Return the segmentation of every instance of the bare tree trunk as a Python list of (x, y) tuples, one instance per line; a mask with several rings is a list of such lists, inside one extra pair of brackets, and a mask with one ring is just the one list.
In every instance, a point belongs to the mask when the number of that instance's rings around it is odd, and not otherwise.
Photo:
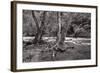
[(58, 19), (57, 18), (58, 22), (59, 29), (57, 35), (56, 44), (52, 47), (50, 48), (53, 49), (52, 54), (52, 59), (55, 60), (56, 60), (57, 51), (60, 51), (61, 52), (65, 50), (63, 46), (64, 46), (65, 37), (65, 33), (66, 33), (64, 28), (63, 30), (62, 23), (62, 13), (60, 12), (57, 13), (57, 17)]
[(64, 45), (65, 46), (64, 40), (65, 42), (66, 32), (66, 27), (64, 26), (62, 26), (62, 13), (60, 11), (58, 14), (58, 19), (59, 29), (57, 39), (58, 37), (58, 42), (56, 43), (58, 43), (57, 47), (58, 45), (58, 50), (62, 51), (66, 50), (65, 49)]
[(58, 18), (58, 24), (59, 28), (57, 36), (57, 42), (60, 42), (61, 38), (61, 26), (62, 28), (61, 19), (61, 13), (59, 11), (57, 15), (59, 16), (57, 16)]
[(67, 44), (65, 44), (65, 40), (69, 26), (71, 25), (71, 20), (72, 20), (69, 13), (67, 16), (67, 20), (66, 18), (67, 22), (65, 23), (61, 23), (63, 22), (62, 15), (63, 17), (63, 13), (59, 12), (57, 14), (58, 19), (58, 23), (59, 29), (57, 35), (56, 44), (50, 49), (53, 49), (57, 51), (64, 52), (66, 49), (67, 48), (70, 46)]
[(69, 45), (65, 43), (65, 39), (67, 34), (68, 29), (71, 24), (72, 17), (71, 19), (70, 14), (67, 15), (67, 20), (66, 18), (67, 22), (68, 23), (63, 23), (62, 25), (63, 20), (62, 22), (63, 18), (62, 20), (63, 13), (59, 12), (58, 11), (57, 16), (58, 20), (57, 18), (58, 22), (59, 30), (58, 29), (56, 41), (55, 45), (48, 49), (51, 50), (52, 50), (52, 60), (56, 60), (56, 56), (58, 51), (61, 52), (66, 52), (64, 51), (68, 48), (73, 48), (73, 46), (69, 46)]
[(33, 41), (34, 45), (35, 44), (43, 42), (42, 38), (44, 29), (45, 19), (45, 15), (46, 13), (44, 11), (41, 17), (41, 26), (39, 28), (39, 23), (35, 15), (34, 11), (32, 11), (32, 16), (36, 24), (37, 30), (37, 34), (36, 32), (35, 39)]

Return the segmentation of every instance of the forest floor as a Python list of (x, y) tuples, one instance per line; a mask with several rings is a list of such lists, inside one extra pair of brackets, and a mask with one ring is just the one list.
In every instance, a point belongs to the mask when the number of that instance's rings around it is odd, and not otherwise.
[(54, 61), (69, 60), (77, 60), (90, 59), (91, 57), (91, 43), (90, 38), (75, 38), (67, 37), (65, 41), (65, 45), (67, 45), (71, 47), (75, 47), (73, 48), (65, 48), (67, 49), (63, 52), (57, 52), (55, 59), (55, 60), (53, 59), (52, 54), (53, 49), (49, 50), (49, 48), (53, 46), (53, 43), (55, 43), (55, 38), (46, 38), (46, 37), (42, 39), (48, 42), (47, 43), (40, 45), (36, 44), (38, 45), (35, 44), (25, 45), (25, 42), (33, 41), (31, 40), (35, 38), (29, 37), (24, 37), (23, 40), (24, 41), (23, 46), (23, 62), (37, 62), (50, 61)]

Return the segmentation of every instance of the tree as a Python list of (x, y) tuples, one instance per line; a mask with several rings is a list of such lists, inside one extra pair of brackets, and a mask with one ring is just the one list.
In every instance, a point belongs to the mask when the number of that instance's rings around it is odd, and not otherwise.
[(53, 59), (54, 61), (56, 58), (57, 51), (62, 52), (63, 52), (67, 49), (65, 48), (71, 47), (69, 48), (73, 48), (73, 46), (69, 46), (68, 44), (65, 44), (65, 40), (67, 33), (68, 30), (71, 24), (72, 18), (70, 15), (72, 14), (68, 13), (67, 12), (66, 21), (65, 23), (65, 19), (64, 16), (63, 18), (64, 14), (65, 13), (59, 12), (57, 14), (58, 19), (58, 23), (59, 29), (57, 35), (56, 44), (52, 47), (49, 49), (53, 49), (53, 55), (52, 53)]
[(46, 12), (44, 10), (41, 14), (41, 18), (40, 16), (41, 19), (40, 24), (38, 21), (35, 15), (35, 13), (36, 12), (32, 11), (32, 16), (35, 22), (37, 30), (35, 37), (35, 39), (33, 41), (34, 45), (35, 44), (43, 42), (42, 37), (44, 33), (45, 21)]

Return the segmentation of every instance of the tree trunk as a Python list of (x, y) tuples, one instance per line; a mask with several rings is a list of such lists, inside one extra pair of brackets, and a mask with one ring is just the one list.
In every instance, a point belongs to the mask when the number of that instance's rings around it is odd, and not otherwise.
[(58, 49), (62, 51), (66, 50), (65, 49), (64, 45), (65, 46), (64, 40), (65, 42), (66, 32), (66, 27), (64, 26), (62, 26), (62, 13), (60, 11), (58, 14), (58, 19), (59, 29), (57, 37), (58, 39), (58, 43), (57, 41), (58, 45)]
[(52, 49), (52, 59), (55, 60), (56, 60), (56, 59), (57, 52), (65, 52), (66, 48), (73, 48), (73, 46), (70, 46), (67, 44), (65, 42), (66, 35), (69, 27), (70, 24), (71, 26), (71, 20), (72, 20), (69, 14), (68, 15), (66, 21), (67, 19), (67, 23), (66, 24), (61, 22), (63, 22), (62, 19), (63, 21), (62, 16), (63, 13), (59, 12), (57, 14), (57, 15), (58, 20), (57, 18), (58, 22), (59, 29), (57, 35), (56, 44), (49, 49)]
[(69, 45), (65, 43), (65, 39), (67, 34), (68, 29), (71, 24), (71, 20), (72, 20), (69, 13), (67, 16), (67, 23), (66, 24), (61, 22), (64, 22), (62, 21), (63, 19), (62, 20), (63, 13), (59, 12), (58, 11), (57, 18), (58, 16), (58, 21), (59, 29), (57, 34), (56, 45), (54, 45), (54, 49), (56, 46), (56, 50), (61, 51), (61, 52), (66, 50), (67, 47), (69, 47)]
[(36, 24), (37, 30), (37, 34), (36, 32), (35, 39), (33, 41), (34, 44), (41, 43), (43, 42), (42, 38), (44, 29), (45, 17), (45, 13), (44, 11), (41, 17), (41, 26), (39, 28), (39, 23), (35, 15), (34, 11), (32, 11), (32, 16)]

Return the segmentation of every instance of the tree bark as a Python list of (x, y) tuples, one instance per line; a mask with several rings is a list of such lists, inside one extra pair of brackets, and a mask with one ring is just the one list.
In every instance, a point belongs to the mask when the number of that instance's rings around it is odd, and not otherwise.
[(71, 26), (71, 18), (69, 14), (68, 15), (66, 20), (68, 21), (66, 23), (62, 23), (63, 21), (62, 22), (63, 18), (62, 20), (63, 13), (59, 12), (58, 11), (57, 16), (58, 20), (57, 18), (58, 22), (59, 30), (58, 31), (55, 45), (50, 48), (51, 50), (52, 48), (52, 59), (55, 60), (56, 60), (57, 51), (58, 52), (65, 52), (66, 48), (70, 47), (68, 48), (74, 48), (72, 47), (73, 46), (69, 47), (69, 45), (65, 43), (65, 40), (68, 29), (70, 24)]
[(57, 39), (58, 37), (58, 43), (57, 41), (58, 45), (58, 49), (62, 51), (66, 50), (65, 49), (64, 45), (65, 46), (64, 40), (65, 41), (66, 34), (66, 30), (65, 26), (62, 26), (62, 13), (60, 11), (58, 14), (58, 19), (59, 29)]
[[(70, 14), (67, 15), (67, 22), (66, 23), (62, 23), (63, 22), (63, 19), (62, 19), (63, 13), (60, 12), (57, 13), (57, 17), (58, 17), (58, 26), (59, 26), (59, 29), (57, 34), (56, 44), (52, 48), (55, 48), (55, 50), (61, 51), (62, 52), (62, 51), (65, 51), (67, 47), (69, 47), (69, 45), (68, 44), (65, 44), (65, 38), (66, 38), (67, 32), (70, 25), (71, 25), (71, 17), (70, 17)], [(55, 48), (56, 47), (56, 48)]]
[[(44, 29), (45, 21), (45, 14), (47, 13), (44, 12), (42, 13), (41, 18), (41, 22), (39, 25), (39, 23), (35, 15), (34, 11), (32, 11), (32, 16), (36, 24), (37, 30), (37, 32), (33, 41), (34, 45), (35, 44), (43, 42), (42, 38)], [(40, 28), (39, 26), (41, 24)]]

